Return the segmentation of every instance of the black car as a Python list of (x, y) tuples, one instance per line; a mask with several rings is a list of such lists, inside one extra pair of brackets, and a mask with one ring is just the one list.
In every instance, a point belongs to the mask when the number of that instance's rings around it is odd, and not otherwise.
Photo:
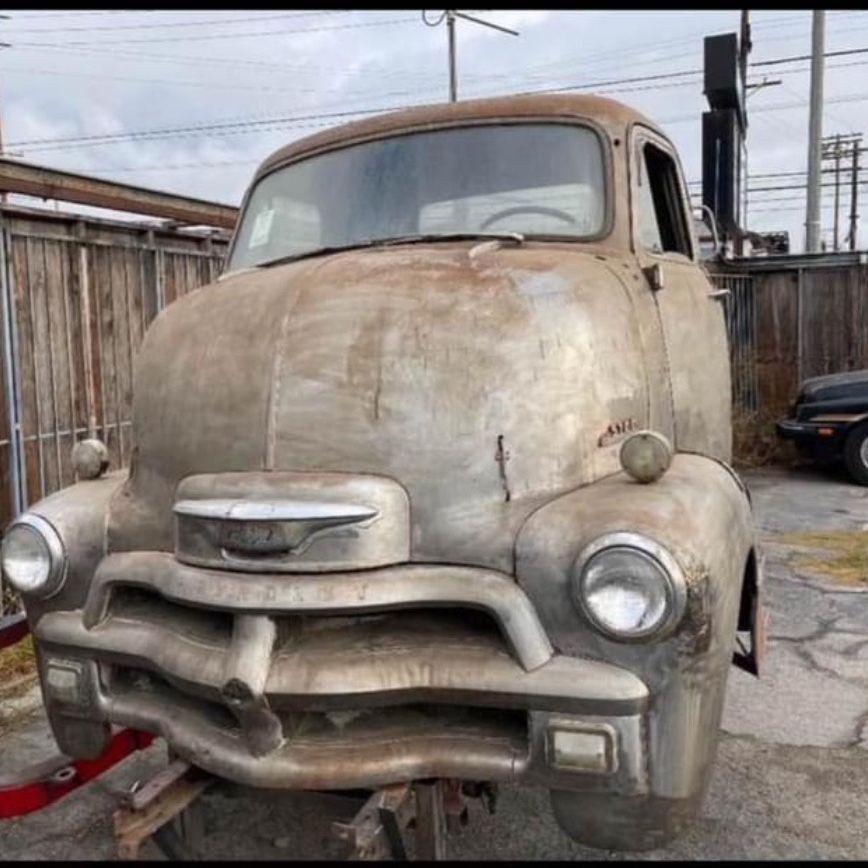
[(868, 486), (868, 370), (859, 370), (811, 378), (804, 381), (788, 418), (780, 420), (776, 423), (777, 436), (792, 440), (803, 451), (819, 459), (843, 458), (849, 474), (858, 483)]

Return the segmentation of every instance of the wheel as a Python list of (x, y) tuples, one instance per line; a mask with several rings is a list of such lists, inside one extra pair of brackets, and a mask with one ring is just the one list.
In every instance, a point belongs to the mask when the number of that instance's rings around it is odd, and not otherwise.
[(856, 426), (848, 435), (844, 447), (844, 461), (849, 474), (853, 480), (859, 484), (868, 486), (868, 421)]

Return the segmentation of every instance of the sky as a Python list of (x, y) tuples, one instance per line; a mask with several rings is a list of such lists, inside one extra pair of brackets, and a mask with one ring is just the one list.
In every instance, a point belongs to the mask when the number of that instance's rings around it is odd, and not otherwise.
[[(441, 10), (427, 10), (427, 25), (420, 10), (240, 10), (153, 11), (0, 9), (0, 104), (3, 146), (7, 154), (29, 162), (237, 205), (259, 161), (283, 144), (373, 111), (448, 100), (447, 34)], [(702, 92), (703, 37), (739, 30), (739, 10), (705, 11), (472, 11), (474, 15), (520, 32), (514, 36), (460, 20), (457, 26), (458, 99), (557, 89), (605, 94), (641, 111), (660, 124), (677, 146), (695, 203), (700, 201), (702, 111), (709, 109)], [(749, 97), (748, 160), (752, 178), (747, 226), (757, 232), (789, 230), (793, 251), (803, 250), (810, 64), (811, 34), (811, 11), (752, 11), (752, 65), (785, 58), (787, 62), (749, 67), (748, 83), (782, 82), (755, 89)], [(826, 52), (847, 52), (826, 59), (824, 135), (868, 132), (868, 11), (844, 10), (826, 14)], [(831, 247), (833, 219), (832, 174), (824, 174), (823, 237)], [(841, 196), (842, 237), (848, 225), (850, 185)], [(859, 243), (868, 243), (868, 230), (861, 230)]]

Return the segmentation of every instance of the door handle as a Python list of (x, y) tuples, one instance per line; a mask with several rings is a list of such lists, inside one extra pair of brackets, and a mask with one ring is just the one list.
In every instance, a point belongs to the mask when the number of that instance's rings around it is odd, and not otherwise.
[(664, 276), (663, 271), (659, 263), (655, 263), (642, 269), (647, 281), (648, 281), (651, 289), (654, 293), (661, 291), (664, 287)]
[(731, 290), (727, 289), (718, 289), (712, 291), (708, 293), (708, 298), (716, 300), (721, 300), (731, 295)]

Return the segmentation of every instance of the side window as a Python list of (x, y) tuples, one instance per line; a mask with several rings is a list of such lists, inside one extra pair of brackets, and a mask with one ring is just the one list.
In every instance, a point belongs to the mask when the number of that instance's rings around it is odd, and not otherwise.
[(637, 219), (639, 240), (643, 247), (657, 253), (676, 252), (688, 257), (692, 257), (691, 242), (678, 180), (677, 166), (671, 156), (660, 148), (648, 142), (642, 142), (640, 146), (637, 177), (638, 193), (637, 202), (638, 212)]

